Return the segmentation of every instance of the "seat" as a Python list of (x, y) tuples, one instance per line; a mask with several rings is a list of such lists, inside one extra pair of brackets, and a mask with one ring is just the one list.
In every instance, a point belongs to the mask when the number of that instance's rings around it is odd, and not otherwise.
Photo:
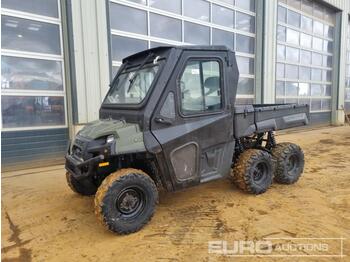
[(207, 95), (211, 94), (220, 89), (220, 78), (217, 76), (207, 77), (204, 83), (204, 87), (209, 89), (206, 93), (205, 95)]

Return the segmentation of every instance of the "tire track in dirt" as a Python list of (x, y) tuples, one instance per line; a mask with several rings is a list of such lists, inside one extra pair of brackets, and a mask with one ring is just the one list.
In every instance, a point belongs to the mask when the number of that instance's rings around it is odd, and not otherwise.
[(22, 246), (30, 242), (32, 240), (29, 240), (23, 241), (20, 237), (21, 232), (18, 225), (15, 224), (12, 220), (9, 214), (2, 203), (2, 205), (4, 209), (5, 217), (8, 221), (11, 234), (9, 241), (13, 242), (16, 244), (6, 247), (4, 247), (0, 250), (4, 253), (6, 253), (11, 250), (15, 248), (19, 248), (19, 257), (17, 258), (5, 258), (1, 260), (4, 262), (20, 261), (26, 262), (30, 262), (31, 260), (31, 249), (23, 248)]

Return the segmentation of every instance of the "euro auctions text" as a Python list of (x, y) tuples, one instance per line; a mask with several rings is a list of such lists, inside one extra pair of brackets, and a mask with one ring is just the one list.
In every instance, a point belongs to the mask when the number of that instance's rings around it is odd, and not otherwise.
[(290, 238), (265, 238), (261, 240), (234, 240), (230, 241), (224, 240), (218, 240), (208, 241), (208, 253), (222, 256), (241, 257), (247, 256), (251, 257), (256, 256), (281, 257), (308, 257), (306, 256), (315, 257), (345, 257), (343, 250), (343, 244), (344, 238)]

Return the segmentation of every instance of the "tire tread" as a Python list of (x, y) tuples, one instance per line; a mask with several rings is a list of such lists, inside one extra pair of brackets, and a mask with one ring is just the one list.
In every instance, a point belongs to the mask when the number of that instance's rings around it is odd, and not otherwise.
[[(280, 161), (286, 159), (287, 155), (294, 151), (300, 151), (303, 156), (303, 152), (301, 148), (297, 145), (293, 143), (284, 142), (276, 145), (276, 147), (272, 149), (273, 157), (276, 162), (275, 174), (274, 178), (277, 183), (286, 184), (292, 184), (298, 181), (303, 171), (303, 167), (299, 175), (298, 176), (291, 180), (289, 177), (285, 176), (285, 172), (284, 167), (280, 162)], [(303, 166), (304, 164), (304, 158), (303, 160)]]
[(257, 194), (264, 193), (267, 189), (267, 188), (264, 190), (259, 192), (255, 189), (251, 183), (249, 175), (247, 171), (251, 165), (252, 166), (254, 162), (259, 160), (261, 156), (268, 156), (268, 158), (271, 158), (269, 154), (266, 152), (262, 150), (254, 149), (249, 149), (245, 151), (239, 156), (239, 157), (237, 162), (231, 173), (231, 177), (234, 183), (242, 190), (249, 193), (253, 194)]
[(156, 194), (156, 201), (152, 204), (151, 208), (155, 211), (155, 207), (158, 202), (158, 192), (156, 187), (151, 177), (141, 170), (132, 168), (125, 168), (117, 171), (111, 174), (104, 179), (97, 191), (94, 199), (95, 213), (99, 221), (103, 224), (105, 228), (112, 232), (116, 232), (119, 234), (127, 234), (135, 232), (142, 228), (146, 224), (150, 221), (153, 216), (154, 212), (151, 215), (147, 220), (142, 223), (136, 228), (126, 230), (121, 228), (115, 227), (112, 228), (108, 222), (104, 214), (102, 209), (103, 205), (103, 201), (105, 197), (108, 193), (109, 188), (114, 184), (123, 182), (123, 180), (127, 179), (127, 175), (129, 180), (130, 178), (134, 179), (139, 178), (145, 180), (145, 183), (151, 182), (152, 187), (152, 191)]

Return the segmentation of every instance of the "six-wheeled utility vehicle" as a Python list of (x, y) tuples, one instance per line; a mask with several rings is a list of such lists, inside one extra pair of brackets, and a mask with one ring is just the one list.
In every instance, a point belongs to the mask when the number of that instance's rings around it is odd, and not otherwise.
[(125, 58), (114, 79), (100, 109), (99, 120), (87, 124), (76, 136), (69, 148), (66, 158), (67, 181), (72, 190), (83, 195), (95, 195), (95, 213), (104, 225), (111, 231), (123, 234), (137, 231), (151, 219), (158, 201), (158, 189), (162, 188), (169, 191), (174, 191), (228, 176), (240, 189), (253, 194), (260, 194), (266, 191), (274, 179), (278, 183), (291, 184), (297, 181), (303, 171), (304, 163), (304, 156), (300, 146), (290, 143), (276, 144), (274, 131), (308, 124), (309, 110), (308, 105), (286, 104), (250, 105), (235, 105), (239, 75), (234, 52), (222, 46), (182, 46), (180, 47), (159, 47), (143, 51)]

